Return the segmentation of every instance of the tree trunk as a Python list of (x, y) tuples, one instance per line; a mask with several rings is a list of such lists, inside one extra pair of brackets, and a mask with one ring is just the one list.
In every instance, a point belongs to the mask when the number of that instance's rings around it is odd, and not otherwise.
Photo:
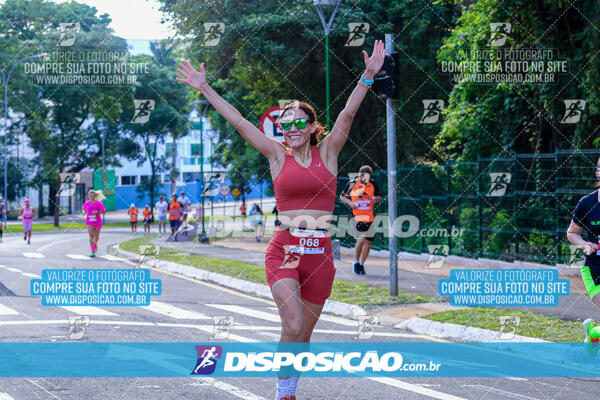
[(173, 137), (172, 148), (172, 155), (171, 176), (171, 194), (176, 193), (177, 189), (176, 185), (177, 177), (178, 174), (176, 161), (177, 157), (177, 144), (175, 136)]
[(49, 186), (49, 198), (48, 196), (49, 209), (53, 209), (54, 223), (54, 227), (59, 227), (59, 205), (58, 188), (57, 186), (58, 180), (51, 180)]
[(43, 183), (44, 182), (40, 183), (38, 190), (38, 199), (39, 207), (38, 214), (38, 218), (41, 218), (45, 216), (43, 201)]

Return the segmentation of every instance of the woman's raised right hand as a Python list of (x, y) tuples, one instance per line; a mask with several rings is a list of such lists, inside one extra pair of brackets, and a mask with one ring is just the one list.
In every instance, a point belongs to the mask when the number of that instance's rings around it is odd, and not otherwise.
[(592, 242), (588, 242), (585, 246), (584, 250), (584, 254), (587, 256), (591, 255), (593, 253), (598, 250), (598, 246), (597, 244)]
[(183, 61), (185, 64), (179, 63), (180, 68), (177, 68), (177, 71), (186, 79), (178, 78), (175, 79), (180, 82), (186, 83), (195, 89), (200, 91), (202, 87), (206, 85), (206, 74), (203, 62), (200, 67), (200, 71), (195, 70), (188, 60)]

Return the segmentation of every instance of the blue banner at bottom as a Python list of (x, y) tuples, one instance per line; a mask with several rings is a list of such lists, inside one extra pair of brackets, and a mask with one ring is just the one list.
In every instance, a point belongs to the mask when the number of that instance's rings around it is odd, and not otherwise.
[(279, 343), (231, 343), (225, 342), (203, 343), (184, 342), (54, 343), (0, 343), (0, 377), (177, 377), (202, 376), (225, 377), (265, 377), (299, 375), (310, 377), (569, 377), (600, 377), (600, 355), (596, 356), (598, 345), (575, 343), (493, 343), (353, 342)]

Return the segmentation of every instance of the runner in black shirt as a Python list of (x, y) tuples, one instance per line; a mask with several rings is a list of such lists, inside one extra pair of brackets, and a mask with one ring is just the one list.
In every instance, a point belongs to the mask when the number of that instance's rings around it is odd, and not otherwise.
[[(572, 220), (567, 232), (567, 238), (570, 242), (583, 250), (586, 256), (584, 266), (581, 267), (581, 273), (584, 284), (596, 308), (600, 311), (600, 252), (599, 248), (600, 234), (600, 192), (597, 190), (582, 198), (577, 205), (573, 213)], [(600, 342), (600, 326), (595, 320), (588, 318), (582, 323), (586, 334), (585, 342), (597, 343)], [(600, 179), (600, 160), (599, 158), (596, 174), (597, 178)], [(585, 229), (585, 241), (581, 235)], [(596, 345), (594, 346), (600, 349), (600, 346)]]

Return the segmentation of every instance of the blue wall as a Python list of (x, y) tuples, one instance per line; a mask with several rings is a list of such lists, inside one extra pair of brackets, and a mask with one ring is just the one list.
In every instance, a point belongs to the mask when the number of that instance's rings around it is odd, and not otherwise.
[[(115, 191), (116, 195), (116, 209), (128, 209), (131, 203), (135, 203), (138, 208), (142, 207), (146, 204), (150, 204), (149, 194), (145, 192), (141, 199), (136, 186), (117, 186)], [(177, 185), (177, 196), (181, 192), (182, 188), (193, 203), (197, 203), (201, 201), (200, 194), (202, 190), (201, 182), (192, 182), (181, 186)], [(261, 186), (257, 183), (252, 183), (250, 193), (246, 193), (246, 200), (259, 199), (261, 194)], [(163, 195), (168, 199), (171, 194), (170, 192), (171, 184), (162, 184), (157, 187), (157, 195), (154, 202), (158, 202), (158, 196)], [(263, 194), (271, 180), (264, 180), (262, 186)], [(223, 196), (215, 196), (215, 201), (223, 201)], [(226, 200), (230, 202), (234, 200), (233, 196), (229, 195)], [(231, 182), (226, 179), (226, 183), (231, 186)], [(241, 195), (236, 199), (241, 201)]]

